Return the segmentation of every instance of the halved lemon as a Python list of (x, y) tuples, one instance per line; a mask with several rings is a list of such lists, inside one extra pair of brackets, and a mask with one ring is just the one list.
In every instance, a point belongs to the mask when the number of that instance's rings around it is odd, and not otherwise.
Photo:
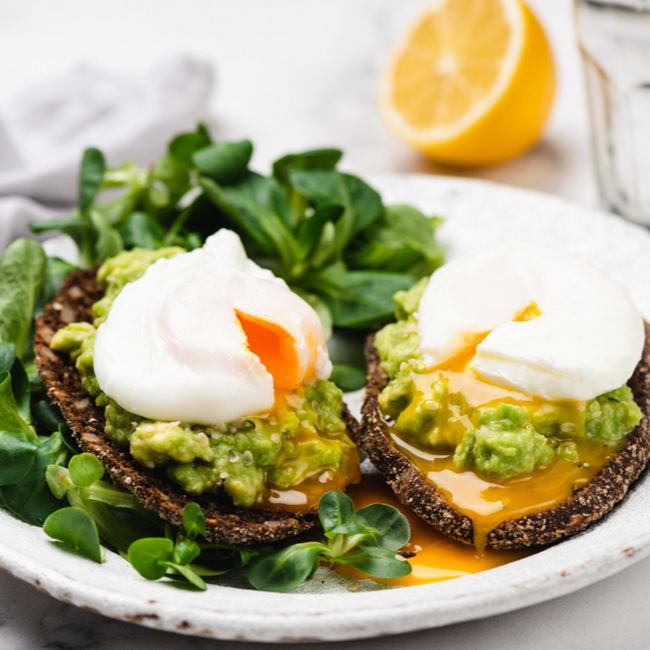
[(529, 8), (519, 0), (435, 0), (428, 5), (401, 38), (392, 52), (381, 79), (380, 106), (383, 117), (398, 137), (437, 161), (459, 166), (483, 166), (503, 161), (527, 149), (538, 140), (551, 108), (555, 89), (555, 71), (551, 51), (543, 31)]

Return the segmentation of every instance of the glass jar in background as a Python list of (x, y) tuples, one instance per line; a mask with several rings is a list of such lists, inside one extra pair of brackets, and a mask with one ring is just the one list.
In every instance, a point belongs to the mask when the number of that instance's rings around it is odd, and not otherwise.
[(650, 0), (575, 0), (578, 37), (584, 63), (591, 124), (591, 135), (601, 204), (604, 209), (615, 212), (644, 225), (650, 226)]

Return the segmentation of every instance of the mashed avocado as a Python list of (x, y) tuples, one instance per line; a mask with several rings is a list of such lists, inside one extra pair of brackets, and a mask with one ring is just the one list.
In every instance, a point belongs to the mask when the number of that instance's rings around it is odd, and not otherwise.
[(503, 478), (530, 472), (536, 467), (548, 464), (554, 458), (554, 451), (546, 437), (537, 432), (529, 421), (527, 409), (503, 403), (496, 408), (486, 409), (478, 416), (478, 427), (464, 436), (454, 455), (454, 465), (460, 469), (472, 465), (482, 472)]
[(97, 274), (97, 280), (104, 293), (104, 297), (94, 304), (92, 308), (95, 328), (106, 320), (112, 304), (125, 285), (140, 278), (149, 267), (156, 261), (163, 258), (171, 258), (180, 253), (186, 252), (181, 247), (165, 247), (157, 250), (136, 249), (123, 252), (114, 257), (107, 260), (100, 268)]
[(581, 464), (576, 440), (583, 438), (598, 441), (607, 446), (618, 446), (642, 418), (642, 413), (634, 401), (631, 389), (626, 385), (585, 403), (553, 402), (522, 404), (502, 403), (471, 407), (462, 392), (450, 390), (448, 379), (440, 375), (428, 383), (426, 392), (416, 378), (427, 373), (419, 348), (416, 312), (426, 284), (426, 279), (410, 290), (395, 295), (397, 321), (386, 326), (376, 334), (375, 344), (380, 356), (381, 366), (391, 380), (379, 396), (379, 408), (403, 440), (426, 452), (445, 450), (453, 452), (455, 467), (460, 470), (470, 468), (501, 479), (528, 473), (537, 467), (545, 466), (558, 457)]
[(626, 384), (621, 387), (604, 394), (587, 403), (585, 418), (585, 435), (591, 438), (615, 444), (619, 442), (625, 434), (633, 429), (642, 418), (642, 413), (634, 401), (631, 389)]
[(341, 418), (342, 392), (331, 381), (316, 381), (281, 397), (271, 413), (243, 418), (233, 422), (202, 426), (181, 422), (152, 421), (128, 412), (101, 391), (94, 374), (93, 355), (96, 327), (105, 321), (114, 300), (125, 285), (139, 278), (153, 262), (163, 257), (171, 257), (183, 251), (179, 248), (166, 248), (156, 251), (137, 249), (123, 253), (109, 260), (98, 270), (98, 280), (106, 295), (93, 306), (94, 323), (73, 323), (55, 333), (50, 345), (52, 349), (69, 353), (81, 375), (83, 387), (105, 410), (106, 434), (120, 446), (128, 447), (134, 458), (148, 468), (165, 467), (170, 478), (191, 495), (223, 489), (232, 499), (235, 505), (247, 507), (253, 505), (268, 483), (282, 489), (292, 488), (307, 478), (329, 470), (354, 474), (354, 464), (358, 464), (358, 455)]
[(427, 285), (428, 278), (424, 278), (409, 290), (397, 292), (393, 298), (397, 308), (396, 313), (397, 322), (388, 324), (376, 333), (375, 340), (375, 346), (379, 353), (381, 360), (381, 366), (390, 379), (394, 379), (405, 364), (411, 367), (417, 367), (422, 360), (422, 356), (419, 349), (419, 340), (415, 315), (421, 298)]

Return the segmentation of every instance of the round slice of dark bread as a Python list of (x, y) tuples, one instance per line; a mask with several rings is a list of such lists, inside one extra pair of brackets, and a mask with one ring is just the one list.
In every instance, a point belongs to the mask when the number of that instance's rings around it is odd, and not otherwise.
[[(68, 277), (52, 302), (46, 307), (36, 323), (35, 345), (36, 363), (51, 400), (59, 407), (81, 449), (94, 455), (100, 460), (113, 481), (124, 486), (133, 493), (146, 508), (156, 511), (164, 520), (181, 527), (183, 510), (189, 502), (198, 502), (206, 517), (206, 538), (230, 544), (246, 545), (273, 541), (296, 535), (313, 527), (319, 519), (316, 512), (299, 513), (277, 510), (264, 510), (236, 507), (215, 496), (190, 496), (168, 478), (164, 469), (150, 470), (133, 459), (129, 452), (119, 447), (104, 434), (105, 422), (104, 412), (82, 388), (81, 377), (69, 356), (52, 351), (48, 345), (56, 331), (72, 322), (92, 322), (91, 305), (104, 295), (96, 281), (96, 269), (77, 271)], [(344, 405), (342, 415), (352, 440), (358, 445), (358, 423)]]
[[(487, 545), (495, 549), (515, 549), (549, 544), (579, 532), (608, 513), (625, 495), (631, 483), (637, 479), (650, 458), (650, 325), (646, 324), (646, 339), (642, 358), (628, 383), (645, 417), (630, 434), (620, 450), (586, 487), (577, 491), (565, 501), (551, 509), (504, 522), (488, 534)], [(374, 335), (369, 335), (366, 346), (366, 355), (369, 366), (369, 382), (362, 411), (361, 444), (369, 459), (382, 473), (400, 501), (445, 535), (467, 544), (473, 544), (473, 528), (471, 520), (454, 509), (408, 458), (395, 447), (385, 435), (378, 403), (378, 396), (389, 380), (379, 365), (379, 356), (374, 345)]]

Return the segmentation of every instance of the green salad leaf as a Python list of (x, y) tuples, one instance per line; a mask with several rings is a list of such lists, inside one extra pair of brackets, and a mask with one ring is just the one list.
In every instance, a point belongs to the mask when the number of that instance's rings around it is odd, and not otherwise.
[(126, 247), (131, 248), (137, 247), (146, 249), (155, 250), (164, 246), (164, 230), (158, 221), (150, 215), (144, 212), (136, 211), (129, 215), (119, 232)]
[(85, 212), (92, 204), (102, 184), (106, 168), (106, 164), (104, 156), (102, 152), (95, 148), (88, 148), (84, 152), (80, 167), (79, 182), (78, 207), (81, 212)]
[(373, 271), (325, 271), (311, 280), (308, 289), (322, 292), (322, 298), (329, 308), (334, 325), (350, 329), (368, 329), (375, 328), (388, 320), (395, 311), (392, 295), (398, 291), (406, 290), (415, 284), (415, 279), (407, 275)]
[(305, 542), (300, 544), (291, 545), (273, 554), (265, 556), (251, 564), (247, 572), (247, 577), (249, 581), (256, 589), (265, 591), (286, 592), (311, 578), (319, 566), (322, 554), (326, 553), (327, 547), (319, 542)]
[(394, 551), (401, 549), (410, 539), (410, 529), (408, 523), (398, 510), (385, 504), (372, 504), (357, 511), (355, 519), (357, 523), (369, 529), (374, 529), (371, 539), (375, 545)]
[(89, 487), (102, 478), (104, 474), (104, 468), (100, 461), (94, 455), (87, 453), (82, 453), (71, 458), (68, 467), (70, 479), (76, 486), (83, 487)]
[(345, 392), (358, 390), (364, 387), (366, 383), (366, 373), (362, 368), (349, 364), (333, 363), (333, 369), (330, 379)]
[(319, 499), (318, 510), (321, 525), (327, 537), (343, 525), (353, 521), (355, 517), (355, 511), (353, 503), (351, 499), (342, 493), (334, 492), (328, 492)]
[(33, 463), (27, 474), (17, 482), (0, 488), (0, 494), (6, 507), (23, 520), (30, 524), (42, 526), (49, 515), (60, 508), (59, 502), (51, 492), (46, 481), (46, 470), (49, 465), (64, 463), (69, 453), (59, 432), (55, 432), (38, 445), (35, 451)]
[(183, 512), (183, 524), (189, 536), (193, 539), (200, 535), (205, 535), (206, 531), (205, 517), (200, 507), (197, 503), (190, 503), (185, 508)]
[(61, 542), (66, 546), (75, 550), (100, 564), (104, 557), (104, 551), (101, 545), (97, 528), (91, 516), (82, 509), (71, 507), (60, 509), (50, 515), (43, 524), (43, 530), (50, 537)]
[[(104, 471), (98, 460), (90, 454), (85, 453), (73, 456), (67, 468), (61, 463), (51, 463), (45, 471), (45, 479), (53, 496), (58, 500), (66, 499), (70, 506), (85, 511), (94, 521), (101, 539), (116, 550), (126, 553), (131, 543), (140, 538), (162, 532), (163, 526), (159, 519), (144, 509), (139, 503), (134, 495), (124, 489), (102, 479)], [(59, 508), (65, 507), (59, 502)]]
[(199, 170), (219, 183), (233, 183), (246, 173), (253, 151), (253, 145), (248, 139), (243, 141), (234, 143), (223, 142), (210, 144), (194, 152), (192, 156), (192, 161)]
[[(283, 592), (291, 589), (313, 576), (321, 561), (353, 566), (372, 576), (387, 578), (403, 577), (411, 572), (411, 565), (395, 552), (409, 540), (410, 528), (405, 517), (390, 505), (377, 504), (361, 509), (355, 514), (353, 503), (347, 495), (339, 492), (329, 492), (321, 497), (318, 506), (319, 515), (324, 534), (323, 541), (312, 541), (295, 544), (270, 554), (259, 557), (248, 565), (247, 578), (256, 589)], [(376, 527), (382, 516), (387, 516), (389, 523)]]
[[(32, 413), (35, 423), (37, 424), (45, 430), (49, 432), (57, 431), (62, 424), (63, 426), (63, 420), (58, 409), (50, 404), (49, 400), (45, 399), (40, 399), (42, 400), (34, 402), (31, 408)], [(79, 451), (75, 449), (74, 452)]]
[(184, 133), (178, 135), (169, 143), (169, 155), (179, 164), (183, 167), (188, 169), (193, 167), (193, 154), (199, 150), (209, 145), (212, 141), (206, 126), (203, 124), (199, 124), (196, 132)]
[(15, 408), (21, 419), (27, 424), (31, 424), (32, 420), (32, 416), (30, 406), (30, 383), (24, 368), (22, 364), (16, 355), (15, 347), (13, 343), (0, 343), (0, 373), (4, 372), (9, 372), (11, 379), (11, 391), (9, 391), (9, 386), (4, 384), (3, 378), (4, 376), (0, 374), (0, 393), (5, 394), (5, 399), (0, 398), (0, 413), (2, 410), (2, 401), (7, 407), (7, 401), (13, 397)]
[(128, 560), (140, 575), (148, 580), (159, 580), (167, 573), (168, 563), (173, 557), (174, 544), (172, 540), (165, 538), (145, 538), (136, 541), (129, 547), (128, 556)]
[(321, 497), (318, 506), (319, 515), (324, 534), (323, 541), (312, 541), (295, 544), (270, 554), (262, 556), (250, 563), (247, 569), (247, 577), (253, 586), (260, 590), (284, 592), (291, 589), (313, 576), (321, 561), (352, 566), (372, 576), (386, 578), (403, 577), (411, 572), (411, 565), (396, 552), (407, 543), (410, 537), (410, 527), (405, 517), (393, 507), (383, 504), (374, 504), (361, 509), (355, 513), (353, 502), (347, 495), (339, 492), (329, 492)]
[[(211, 576), (220, 575), (230, 569), (216, 570), (192, 564), (202, 553), (202, 549), (196, 538), (205, 534), (205, 517), (199, 505), (193, 502), (188, 504), (183, 510), (183, 520), (184, 530), (180, 530), (176, 535), (176, 541), (167, 536), (163, 538), (146, 538), (137, 540), (130, 545), (127, 556), (129, 561), (142, 577), (149, 580), (158, 580), (166, 576), (173, 577), (179, 575), (196, 588), (200, 590), (206, 590), (206, 585), (201, 576)], [(205, 548), (211, 548), (208, 544)]]
[(290, 183), (296, 191), (309, 199), (316, 208), (329, 203), (337, 204), (343, 207), (343, 214), (336, 224), (336, 236), (337, 248), (344, 249), (355, 235), (367, 227), (381, 215), (383, 208), (380, 195), (363, 181), (357, 177), (332, 170), (294, 170), (289, 175)]
[[(12, 378), (11, 374), (4, 369), (0, 374), (0, 431), (17, 432), (22, 432), (28, 436), (36, 436), (23, 416), (26, 413), (20, 411), (24, 408), (24, 404), (20, 407), (20, 402), (24, 400), (24, 396), (19, 394), (19, 398), (18, 403), (14, 394)], [(24, 395), (28, 397), (27, 389), (23, 386)]]
[(0, 431), (0, 486), (14, 485), (24, 479), (34, 464), (36, 453), (40, 445), (37, 439), (20, 432), (14, 432)]
[(42, 247), (35, 241), (19, 238), (10, 244), (0, 260), (0, 342), (14, 344), (18, 358), (23, 358), (30, 335), (36, 302), (44, 282), (47, 263)]

